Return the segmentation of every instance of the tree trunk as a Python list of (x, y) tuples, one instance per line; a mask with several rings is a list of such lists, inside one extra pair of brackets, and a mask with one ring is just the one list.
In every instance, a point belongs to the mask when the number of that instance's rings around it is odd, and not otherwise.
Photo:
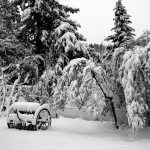
[(91, 72), (93, 76), (93, 77), (96, 81), (97, 83), (104, 95), (105, 99), (108, 99), (110, 103), (114, 117), (116, 129), (120, 128), (119, 127), (117, 122), (117, 118), (114, 105), (113, 101), (113, 97), (107, 95), (104, 91), (104, 90), (98, 80), (95, 73), (93, 73), (95, 72), (91, 70)]

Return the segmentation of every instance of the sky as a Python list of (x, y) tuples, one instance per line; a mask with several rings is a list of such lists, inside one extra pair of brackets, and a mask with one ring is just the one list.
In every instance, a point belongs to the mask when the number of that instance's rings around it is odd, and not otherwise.
[[(113, 34), (113, 31), (110, 30), (114, 27), (113, 17), (114, 19), (114, 12), (113, 10), (117, 1), (118, 0), (61, 0), (63, 3), (76, 8), (79, 8), (80, 10), (77, 14), (71, 15), (72, 19), (77, 21), (81, 26), (80, 30), (79, 28), (79, 33), (83, 34), (85, 38), (86, 38), (88, 43), (102, 43), (104, 39), (108, 36)], [(146, 30), (150, 30), (150, 0), (122, 0), (123, 5), (124, 5), (127, 10), (127, 13), (132, 16), (131, 17), (130, 19), (133, 23), (129, 25), (135, 29), (136, 38), (137, 37), (138, 37)]]

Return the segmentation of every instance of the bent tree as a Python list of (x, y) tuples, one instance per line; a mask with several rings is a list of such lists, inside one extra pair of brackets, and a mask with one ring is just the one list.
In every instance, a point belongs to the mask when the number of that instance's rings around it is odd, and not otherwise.
[(62, 76), (61, 76), (55, 89), (54, 90), (54, 97), (53, 95), (54, 101), (54, 105), (55, 109), (64, 109), (66, 105), (67, 104), (72, 103), (80, 109), (84, 106), (87, 110), (89, 112), (96, 116), (100, 115), (101, 116), (105, 115), (107, 109), (110, 103), (114, 115), (116, 128), (118, 128), (116, 115), (113, 103), (113, 94), (109, 87), (107, 76), (104, 69), (100, 66), (97, 66), (93, 61), (85, 59), (86, 58), (78, 58), (73, 60), (64, 68)]

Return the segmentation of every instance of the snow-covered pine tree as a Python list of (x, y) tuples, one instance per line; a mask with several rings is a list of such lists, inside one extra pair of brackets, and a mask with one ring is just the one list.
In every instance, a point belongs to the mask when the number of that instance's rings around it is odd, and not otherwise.
[(41, 65), (39, 68), (40, 72), (44, 73), (43, 72), (47, 65), (51, 65), (56, 66), (57, 69), (60, 68), (64, 67), (69, 61), (70, 60), (76, 57), (82, 57), (84, 52), (81, 49), (85, 50), (86, 44), (81, 42), (85, 40), (82, 35), (81, 35), (77, 32), (77, 28), (80, 27), (79, 24), (69, 18), (70, 17), (70, 13), (76, 13), (80, 10), (71, 7), (60, 4), (60, 2), (56, 0), (13, 0), (13, 4), (14, 3), (20, 7), (21, 11), (21, 17), (22, 23), (20, 27), (20, 31), (18, 37), (19, 39), (27, 45), (31, 47), (32, 47), (32, 53), (40, 55), (44, 58), (46, 63)]
[(114, 48), (117, 48), (118, 47), (123, 43), (133, 38), (136, 35), (132, 32), (134, 32), (134, 29), (128, 25), (133, 22), (130, 21), (130, 18), (131, 16), (127, 14), (127, 9), (126, 11), (125, 5), (124, 7), (121, 0), (118, 0), (116, 3), (116, 5), (114, 9), (115, 13), (115, 18), (113, 19), (114, 21), (114, 28), (110, 29), (113, 30), (115, 32), (114, 35), (112, 35), (108, 36), (105, 40), (109, 41), (110, 39), (113, 42), (114, 46)]
[(8, 36), (9, 36), (13, 33), (15, 33), (14, 30), (18, 22), (20, 22), (19, 11), (17, 7), (15, 7), (12, 5), (11, 4), (9, 0), (1, 0), (0, 3), (0, 39), (4, 39)]
[[(18, 7), (14, 5), (8, 0), (1, 0), (0, 3), (0, 66), (4, 72), (3, 72), (7, 77), (7, 81), (10, 85), (11, 84), (16, 80), (17, 76), (18, 76), (16, 71), (14, 70), (18, 70), (16, 68), (16, 64), (21, 63), (21, 61), (28, 53), (29, 55), (29, 50), (22, 45), (16, 38), (15, 36), (16, 36), (18, 26), (21, 20)], [(24, 75), (26, 76), (25, 73)]]
[(150, 43), (145, 47), (138, 47), (134, 50), (127, 51), (123, 56), (123, 62), (119, 70), (119, 73), (120, 81), (124, 89), (124, 91), (126, 102), (127, 113), (128, 121), (129, 125), (132, 125), (133, 129), (136, 130), (140, 129), (144, 127), (146, 123), (146, 121), (149, 121), (149, 111), (150, 87)]
[[(20, 56), (20, 55), (22, 52), (19, 53), (20, 50), (19, 49), (17, 53), (17, 51), (18, 47), (16, 50), (17, 41), (15, 39), (14, 35), (16, 32), (16, 30), (15, 30), (17, 26), (20, 21), (19, 13), (18, 13), (19, 11), (17, 7), (12, 6), (9, 0), (1, 0), (0, 3), (0, 67), (4, 67), (8, 65), (12, 62), (15, 62), (16, 57)], [(18, 53), (17, 55), (15, 54)]]

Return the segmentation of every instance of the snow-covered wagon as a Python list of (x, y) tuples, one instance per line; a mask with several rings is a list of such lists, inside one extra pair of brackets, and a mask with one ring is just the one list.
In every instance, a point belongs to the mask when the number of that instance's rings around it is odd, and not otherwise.
[(9, 108), (7, 114), (7, 122), (8, 128), (14, 128), (30, 130), (35, 130), (40, 129), (44, 130), (51, 126), (51, 115), (49, 105), (47, 104), (40, 105), (39, 103), (27, 102), (14, 102)]

